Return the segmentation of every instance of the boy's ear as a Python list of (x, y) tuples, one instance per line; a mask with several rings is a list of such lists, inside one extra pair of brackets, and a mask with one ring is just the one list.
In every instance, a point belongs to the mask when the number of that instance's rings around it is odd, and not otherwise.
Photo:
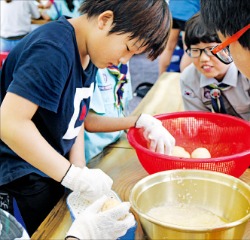
[(99, 29), (103, 30), (104, 28), (109, 27), (107, 28), (111, 27), (112, 23), (113, 23), (113, 19), (114, 15), (112, 11), (108, 10), (102, 13), (98, 16), (98, 25)]

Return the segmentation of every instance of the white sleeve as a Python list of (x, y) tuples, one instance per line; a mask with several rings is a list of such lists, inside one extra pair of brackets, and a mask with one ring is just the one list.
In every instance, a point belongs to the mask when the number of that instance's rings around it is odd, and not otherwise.
[(41, 15), (40, 14), (38, 7), (34, 2), (35, 1), (30, 1), (29, 4), (31, 16), (32, 18), (36, 19), (40, 18)]

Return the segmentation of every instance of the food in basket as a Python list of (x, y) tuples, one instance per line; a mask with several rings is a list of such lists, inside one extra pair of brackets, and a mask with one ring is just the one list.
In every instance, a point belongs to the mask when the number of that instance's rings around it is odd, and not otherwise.
[(182, 158), (211, 158), (211, 155), (207, 148), (200, 147), (195, 149), (191, 154), (182, 147), (178, 146), (174, 146), (172, 154), (172, 156), (174, 156)]
[(172, 155), (173, 156), (184, 158), (190, 158), (190, 154), (182, 147), (178, 146), (174, 146), (173, 150)]
[(208, 150), (208, 149), (201, 147), (200, 148), (196, 148), (191, 154), (191, 158), (211, 158), (211, 155), (209, 151)]
[[(250, 131), (250, 126), (249, 122), (243, 120), (226, 114), (215, 114), (210, 112), (194, 111), (196, 112), (184, 111), (182, 112), (168, 113), (155, 116), (157, 119), (161, 120), (163, 125), (174, 137), (177, 145), (184, 147), (190, 153), (195, 149), (199, 147), (205, 147), (211, 152), (211, 158), (179, 158), (168, 155), (155, 152), (149, 151), (147, 147), (143, 132), (136, 128), (130, 128), (127, 135), (128, 140), (131, 145), (136, 151), (139, 161), (144, 169), (150, 174), (152, 174), (163, 171), (177, 169), (198, 169), (215, 171), (225, 173), (236, 177), (240, 177), (250, 165), (250, 138), (246, 133)], [(182, 121), (176, 121), (180, 119)]]

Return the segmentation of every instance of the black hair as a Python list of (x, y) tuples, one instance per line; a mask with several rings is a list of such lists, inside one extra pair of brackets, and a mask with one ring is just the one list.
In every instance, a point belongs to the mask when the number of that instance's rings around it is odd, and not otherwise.
[[(232, 35), (250, 23), (250, 0), (201, 0), (201, 11), (202, 19), (207, 26), (211, 29), (221, 32), (225, 37)], [(246, 31), (238, 40), (241, 45), (249, 50), (250, 50), (250, 30)]]
[(79, 9), (80, 14), (87, 14), (88, 18), (94, 17), (108, 10), (112, 11), (114, 15), (114, 19), (112, 28), (109, 33), (110, 34), (115, 33), (119, 34), (130, 33), (130, 39), (136, 39), (143, 42), (141, 47), (147, 46), (145, 52), (148, 52), (148, 58), (153, 60), (159, 56), (165, 48), (169, 35), (171, 27), (171, 15), (167, 4), (165, 0), (96, 0), (85, 0)]
[(67, 4), (68, 8), (70, 11), (70, 12), (74, 12), (73, 11), (75, 7), (73, 3), (73, 0), (65, 0)]
[(206, 43), (210, 43), (214, 42), (219, 43), (221, 42), (216, 32), (211, 30), (207, 28), (201, 19), (200, 13), (198, 12), (186, 22), (185, 29), (185, 36), (184, 40), (187, 47), (189, 49), (191, 45), (199, 44), (201, 42)]

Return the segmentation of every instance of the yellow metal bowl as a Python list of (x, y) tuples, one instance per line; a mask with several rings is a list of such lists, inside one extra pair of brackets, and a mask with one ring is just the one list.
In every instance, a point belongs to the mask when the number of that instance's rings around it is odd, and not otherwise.
[[(203, 239), (219, 240), (242, 239), (247, 223), (250, 218), (250, 186), (239, 179), (229, 175), (213, 171), (199, 170), (172, 170), (156, 173), (148, 176), (138, 182), (131, 191), (130, 196), (130, 200), (132, 207), (139, 216), (142, 226), (149, 239), (179, 239), (184, 239), (188, 240)], [(192, 206), (198, 206), (209, 211), (223, 219), (227, 219), (227, 223), (217, 227), (188, 227), (170, 223), (163, 222), (151, 217), (147, 214), (150, 209), (168, 204), (168, 203), (189, 204)]]

